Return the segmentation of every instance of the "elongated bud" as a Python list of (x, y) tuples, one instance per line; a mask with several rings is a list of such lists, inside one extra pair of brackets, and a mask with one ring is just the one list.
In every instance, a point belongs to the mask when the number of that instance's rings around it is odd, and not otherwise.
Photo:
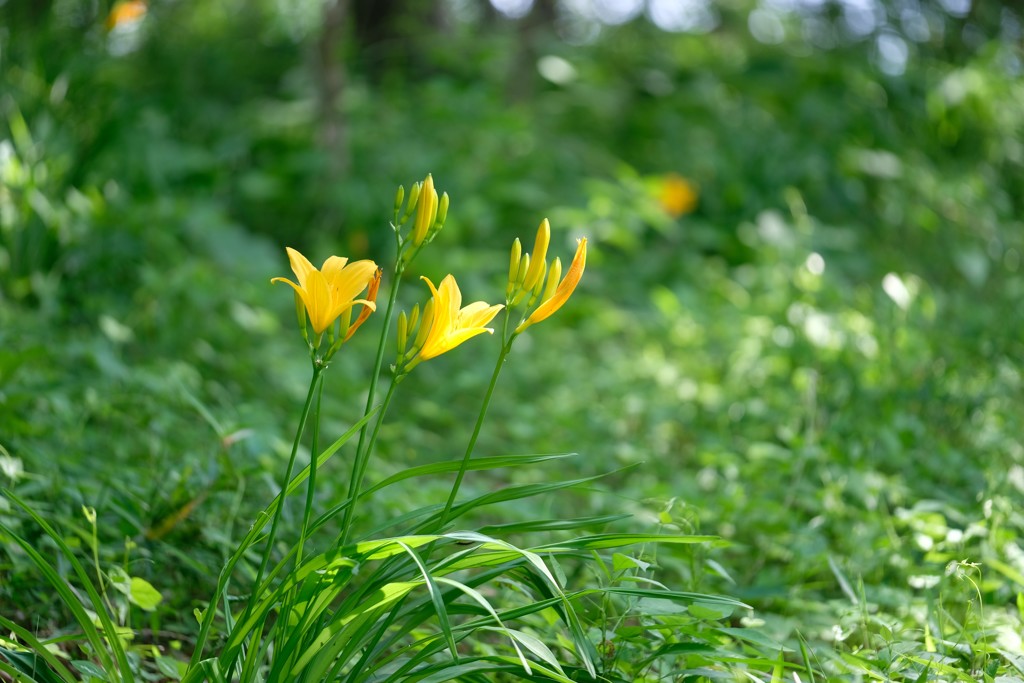
[(508, 275), (508, 282), (506, 290), (506, 299), (510, 298), (515, 288), (515, 281), (519, 268), (519, 264), (522, 254), (522, 250), (520, 240), (516, 238), (512, 246), (510, 259), (510, 263)]
[(298, 292), (294, 292), (295, 304), (297, 318), (298, 324), (304, 340), (308, 343), (309, 341), (307, 327), (307, 316), (304, 302)]
[(411, 332), (417, 329), (418, 324), (420, 319), (420, 309), (419, 304), (415, 304), (410, 314), (408, 324), (408, 330)]
[(433, 300), (429, 300), (426, 304), (423, 309), (422, 319), (413, 346), (414, 350), (419, 350), (423, 345), (429, 333), (433, 323), (434, 305)]
[(408, 318), (403, 310), (399, 315), (397, 323), (397, 350), (399, 355), (402, 355), (405, 351), (408, 340)]
[(349, 329), (351, 325), (352, 313), (352, 307), (348, 307), (339, 317), (339, 339), (344, 340), (348, 337)]
[(422, 244), (427, 236), (428, 230), (433, 227), (437, 217), (438, 207), (438, 196), (433, 183), (432, 177), (429, 173), (423, 184), (417, 208), (414, 226), (412, 232), (412, 240), (414, 247)]
[(397, 218), (401, 209), (405, 194), (404, 186), (399, 185), (396, 192), (394, 206), (394, 213), (397, 221)]
[(541, 223), (538, 229), (535, 241), (534, 249), (531, 253), (532, 259), (531, 266), (527, 273), (523, 283), (524, 290), (532, 290), (543, 276), (543, 272), (546, 268), (546, 254), (550, 241), (550, 226), (546, 217)]
[(519, 268), (515, 281), (517, 286), (523, 286), (526, 274), (529, 270), (531, 262), (531, 254), (527, 253), (522, 256), (520, 261)]
[(401, 220), (402, 223), (405, 223), (416, 209), (418, 205), (419, 198), (422, 190), (422, 182), (416, 182), (411, 187), (407, 204)]
[(511, 306), (518, 306), (529, 292), (523, 285), (526, 274), (529, 270), (531, 261), (531, 255), (527, 253), (522, 255), (512, 289), (514, 293), (510, 303)]
[(548, 271), (546, 261), (541, 268), (540, 275), (532, 290), (534, 295), (537, 296), (543, 288), (544, 284), (544, 278)]
[(528, 308), (533, 307), (538, 302), (541, 293), (544, 288), (545, 281), (545, 277), (548, 271), (546, 262), (541, 270), (540, 275), (532, 290), (529, 290), (524, 287), (523, 293), (525, 294), (529, 291), (529, 297), (527, 303)]
[(449, 196), (447, 192), (444, 192), (440, 198), (435, 223), (435, 231), (442, 229), (445, 222), (449, 206)]
[(544, 290), (543, 296), (541, 298), (541, 302), (545, 302), (552, 298), (557, 288), (561, 276), (562, 266), (560, 258), (556, 257), (547, 276), (547, 284)]
[(509, 283), (514, 283), (519, 271), (519, 266), (522, 255), (522, 249), (520, 240), (516, 238), (512, 246), (510, 258), (510, 262), (508, 278)]

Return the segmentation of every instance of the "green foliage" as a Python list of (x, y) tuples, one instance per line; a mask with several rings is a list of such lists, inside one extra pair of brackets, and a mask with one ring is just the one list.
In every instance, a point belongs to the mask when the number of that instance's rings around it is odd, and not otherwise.
[[(876, 37), (845, 33), (841, 7), (774, 13), (785, 33), (777, 45), (751, 38), (750, 4), (721, 3), (712, 35), (669, 33), (638, 19), (583, 41), (585, 23), (508, 22), (486, 11), (437, 27), (420, 17), (389, 43), (368, 43), (359, 24), (345, 51), (338, 107), (323, 110), (318, 11), (296, 4), (153, 2), (132, 47), (104, 31), (105, 3), (5, 3), (0, 29), (0, 479), (53, 533), (17, 505), (0, 498), (0, 671), (17, 680), (86, 680), (124, 673), (161, 680), (183, 677), (199, 630), (195, 609), (213, 623), (202, 676), (232, 678), (218, 658), (244, 627), (225, 620), (248, 597), (258, 552), (238, 556), (238, 574), (211, 609), (221, 570), (280, 490), (292, 413), (305, 394), (303, 349), (290, 331), (291, 301), (265, 283), (284, 269), (280, 246), (384, 260), (392, 237), (383, 219), (395, 181), (432, 171), (453, 196), (449, 224), (415, 269), (435, 280), (453, 271), (471, 299), (500, 300), (507, 245), (549, 216), (558, 254), (589, 235), (591, 263), (572, 304), (515, 347), (459, 501), (455, 532), (438, 536), (438, 553), (392, 541), (392, 557), (368, 561), (357, 584), (295, 583), (309, 598), (339, 596), (321, 615), (350, 668), (427, 680), (511, 680), (524, 676), (517, 648), (541, 677), (587, 680), (583, 656), (608, 680), (698, 680), (747, 674), (773, 680), (1015, 680), (1024, 676), (1019, 655), (1024, 568), (1017, 501), (1024, 490), (1021, 446), (1024, 141), (1018, 12), (1004, 3), (973, 3), (966, 18), (920, 2), (929, 37), (911, 38), (902, 2), (883, 6), (909, 57), (898, 76), (880, 58)], [(487, 352), (469, 347), (459, 357), (426, 364), (404, 381), (370, 462), (355, 538), (396, 539), (433, 533), (482, 394)], [(364, 403), (371, 343), (358, 337), (332, 362), (321, 432), (342, 435)], [(322, 461), (310, 529), (332, 539), (348, 500), (345, 452)], [(565, 540), (581, 534), (721, 536), (725, 543), (584, 549)], [(694, 213), (674, 218), (658, 200), (667, 173), (680, 174), (700, 191)], [(371, 614), (404, 590), (402, 606), (354, 638), (344, 614)], [(576, 632), (558, 595), (522, 553), (539, 554), (579, 619)], [(336, 547), (324, 540), (308, 547), (307, 571), (332, 552), (357, 557), (358, 543)], [(282, 508), (282, 537), (295, 539), (303, 514)], [(325, 122), (337, 117), (347, 134), (340, 145), (327, 144)], [(730, 594), (755, 609), (684, 596)], [(570, 449), (579, 456), (502, 456)], [(446, 575), (443, 562), (460, 553), (464, 566)], [(110, 636), (129, 625), (135, 640)]]

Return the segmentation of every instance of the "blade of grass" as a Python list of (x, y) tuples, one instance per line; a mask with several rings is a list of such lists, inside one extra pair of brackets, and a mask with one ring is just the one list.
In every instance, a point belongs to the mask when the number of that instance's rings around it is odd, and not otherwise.
[[(118, 632), (105, 608), (105, 604), (84, 568), (61, 536), (52, 528), (48, 522), (32, 510), (30, 506), (10, 491), (2, 492), (29, 515), (57, 545), (81, 581), (104, 631), (109, 637), (102, 639), (78, 603), (78, 599), (67, 584), (39, 553), (26, 542), (1, 526), (33, 559), (37, 567), (44, 571), (51, 583), (68, 606), (75, 612), (76, 620), (88, 635), (89, 631), (84, 624), (88, 623), (95, 639), (94, 646), (100, 645), (96, 654), (108, 664), (103, 668), (111, 671), (115, 668), (107, 653), (106, 647), (112, 650), (121, 675), (127, 683), (134, 681), (123, 646), (118, 636)], [(78, 612), (83, 613), (83, 618), (79, 618)], [(74, 609), (73, 605), (78, 605), (78, 610)], [(101, 646), (105, 640), (107, 646)]]
[(38, 652), (18, 651), (0, 647), (0, 656), (7, 659), (11, 666), (27, 678), (25, 679), (37, 683), (62, 683), (61, 679), (47, 666), (47, 662)]
[(47, 649), (45, 643), (37, 638), (31, 632), (15, 623), (2, 615), (0, 615), (0, 626), (5, 631), (14, 635), (33, 652), (49, 664), (64, 681), (71, 683), (76, 679), (71, 673), (55, 655)]
[(630, 518), (632, 514), (614, 514), (608, 515), (569, 519), (559, 519), (539, 520), (501, 524), (488, 525), (478, 528), (477, 531), (487, 534), (502, 533), (500, 534), (564, 531), (604, 525)]

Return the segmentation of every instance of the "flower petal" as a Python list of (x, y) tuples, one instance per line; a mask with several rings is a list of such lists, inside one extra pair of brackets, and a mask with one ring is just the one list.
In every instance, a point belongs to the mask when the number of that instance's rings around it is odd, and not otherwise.
[(552, 297), (541, 304), (530, 316), (526, 321), (516, 328), (516, 333), (520, 333), (531, 325), (544, 320), (557, 311), (568, 299), (578, 284), (585, 268), (587, 239), (583, 238), (579, 241), (576, 253), (567, 273), (556, 289)]
[(479, 301), (468, 305), (460, 311), (458, 326), (460, 328), (465, 328), (482, 327), (486, 325), (504, 308), (504, 304), (490, 305), (483, 301)]
[(286, 247), (286, 251), (288, 255), (291, 267), (298, 280), (298, 284), (300, 288), (305, 288), (307, 279), (309, 273), (315, 271), (316, 269), (305, 256), (296, 250), (290, 247)]
[(332, 306), (335, 316), (339, 315), (353, 305), (353, 300), (356, 296), (370, 285), (377, 271), (377, 266), (373, 261), (363, 260), (349, 264), (341, 270), (333, 270), (323, 273), (330, 289), (332, 300)]
[(382, 273), (382, 268), (377, 268), (374, 275), (373, 279), (370, 283), (367, 296), (367, 300), (361, 300), (356, 303), (363, 303), (363, 308), (355, 322), (351, 325), (345, 339), (347, 342), (361, 325), (362, 325), (372, 312), (376, 310), (376, 299), (378, 294)]
[(420, 355), (421, 360), (428, 360), (453, 349), (469, 339), (484, 333), (488, 333), (493, 334), (493, 329), (480, 327), (457, 330), (444, 338), (441, 343), (434, 348), (429, 349), (425, 346)]
[(315, 269), (307, 275), (305, 302), (312, 326), (316, 333), (320, 334), (336, 320), (341, 311), (332, 315), (332, 297), (327, 282), (322, 273)]
[(332, 255), (325, 260), (320, 270), (329, 280), (346, 267), (348, 260), (347, 258), (334, 255)]

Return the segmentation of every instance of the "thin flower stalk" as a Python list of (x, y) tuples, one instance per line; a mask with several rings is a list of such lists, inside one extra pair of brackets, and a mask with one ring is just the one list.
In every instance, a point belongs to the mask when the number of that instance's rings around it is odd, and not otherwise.
[[(431, 240), (442, 228), (446, 218), (449, 201), (447, 192), (438, 200), (432, 177), (429, 173), (425, 180), (412, 186), (403, 213), (402, 206), (405, 195), (404, 187), (400, 186), (396, 192), (393, 217), (391, 227), (395, 236), (395, 263), (392, 281), (363, 414), (368, 415), (373, 408), (382, 368), (391, 321), (403, 273), (423, 245)], [(347, 542), (351, 527), (354, 507), (374, 439), (370, 437), (369, 425), (365, 424), (360, 431), (349, 486), (349, 497), (352, 502), (345, 513), (340, 540), (342, 544)], [(404, 240), (401, 234), (402, 226), (413, 216), (413, 210), (417, 213), (412, 230)], [(380, 410), (373, 433), (376, 434), (387, 410), (388, 398)], [(388, 397), (394, 389), (389, 388)]]
[(507, 329), (509, 323), (510, 311), (506, 310), (502, 327), (502, 334), (503, 344), (486, 391), (469, 441), (454, 482), (437, 524), (436, 531), (441, 532), (447, 522), (466, 472), (489, 408), (489, 404), (497, 384), (498, 378), (514, 341), (514, 336), (506, 338)]
[(245, 622), (263, 589), (262, 583), (273, 549), (286, 497), (287, 488), (291, 479), (299, 446), (311, 409), (318, 387), (322, 381), (322, 376), (325, 366), (314, 364), (308, 392), (300, 416), (282, 485), (282, 498), (274, 512), (269, 533), (266, 540), (259, 568), (253, 583), (253, 588), (240, 621)]
[(394, 367), (395, 376), (389, 388), (372, 433), (363, 450), (357, 450), (349, 491), (349, 504), (344, 513), (340, 543), (344, 545), (348, 541), (365, 470), (395, 389), (404, 377), (420, 362), (434, 358), (453, 349), (473, 337), (486, 333), (493, 333), (493, 329), (485, 327), (503, 307), (480, 301), (461, 307), (462, 295), (455, 278), (449, 274), (437, 288), (428, 278), (422, 278), (429, 286), (432, 296), (430, 302), (424, 307), (422, 317), (413, 313), (414, 325), (418, 321), (418, 327), (412, 349), (407, 354), (404, 345), (411, 333), (408, 326), (408, 318), (403, 314), (399, 320), (400, 351), (398, 361)]

